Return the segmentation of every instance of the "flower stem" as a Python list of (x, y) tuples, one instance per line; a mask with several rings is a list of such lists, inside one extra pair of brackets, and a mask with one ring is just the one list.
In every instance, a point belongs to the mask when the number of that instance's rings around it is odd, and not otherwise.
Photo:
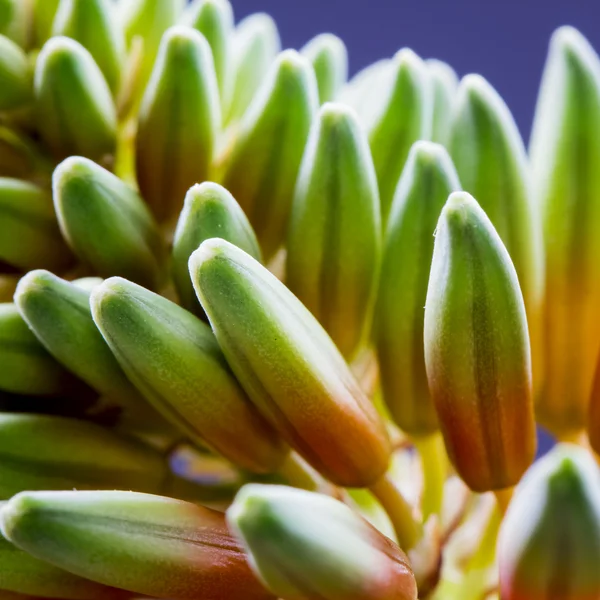
[(421, 527), (415, 518), (413, 512), (413, 508), (395, 484), (388, 475), (385, 475), (369, 488), (380, 503), (388, 515), (397, 537), (399, 544), (404, 551), (407, 551), (416, 545), (421, 536)]
[(433, 514), (440, 516), (442, 510), (444, 491), (444, 486), (446, 478), (448, 461), (442, 436), (439, 432), (432, 435), (414, 440), (414, 444), (420, 456), (423, 475), (423, 489), (421, 507), (424, 522)]

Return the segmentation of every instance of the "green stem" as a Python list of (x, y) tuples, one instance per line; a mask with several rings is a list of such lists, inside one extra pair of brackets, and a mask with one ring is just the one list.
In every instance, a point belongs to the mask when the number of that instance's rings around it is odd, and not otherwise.
[(424, 523), (432, 515), (441, 515), (444, 493), (444, 486), (446, 478), (448, 465), (448, 461), (442, 436), (439, 432), (432, 435), (414, 440), (414, 444), (420, 456), (423, 475), (423, 491), (421, 505)]
[(386, 512), (394, 529), (399, 544), (404, 551), (407, 551), (414, 547), (419, 540), (422, 534), (421, 527), (415, 518), (411, 504), (407, 501), (398, 488), (388, 475), (384, 475), (374, 484), (369, 489), (380, 503)]

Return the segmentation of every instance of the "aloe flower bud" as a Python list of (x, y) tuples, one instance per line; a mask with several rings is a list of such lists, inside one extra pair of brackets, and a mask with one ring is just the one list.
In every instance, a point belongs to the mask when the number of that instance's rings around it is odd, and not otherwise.
[(102, 73), (89, 52), (76, 41), (65, 37), (56, 37), (50, 39), (41, 50), (36, 65), (34, 77), (34, 88), (39, 130), (44, 141), (58, 160), (73, 154), (79, 154), (92, 159), (100, 159), (114, 151), (116, 140), (116, 114), (110, 90)]
[(336, 484), (352, 487), (368, 486), (380, 478), (388, 466), (390, 448), (385, 429), (375, 409), (352, 376), (343, 358), (327, 334), (301, 302), (270, 272), (247, 254), (224, 240), (206, 240), (190, 259), (190, 272), (195, 289), (222, 349), (238, 380), (264, 416), (271, 421), (286, 440), (316, 469)]
[(21, 107), (29, 101), (33, 96), (32, 80), (28, 58), (24, 51), (16, 44), (5, 36), (0, 35), (0, 110), (7, 110)]
[(232, 193), (248, 216), (255, 230), (266, 259), (270, 258), (278, 249), (284, 237), (293, 199), (294, 187), (312, 119), (318, 105), (317, 90), (314, 72), (308, 61), (291, 49), (280, 54), (269, 75), (245, 116), (225, 174), (223, 185)]
[(142, 88), (147, 81), (155, 61), (163, 33), (170, 27), (176, 24), (182, 7), (182, 0), (121, 0), (117, 6), (118, 14), (118, 21), (123, 24), (126, 44), (130, 47), (135, 38), (142, 40), (142, 62), (139, 84)]
[(69, 265), (73, 258), (60, 233), (50, 194), (41, 188), (29, 182), (8, 178), (0, 178), (0, 260), (7, 262), (17, 268), (26, 270), (37, 267), (44, 267), (52, 269), (60, 269)]
[(455, 191), (450, 197), (443, 210), (438, 223), (425, 309), (424, 329), (425, 361), (429, 385), (449, 455), (458, 473), (471, 489), (479, 492), (514, 486), (534, 459), (536, 442), (532, 400), (530, 348), (523, 300), (515, 270), (507, 251), (485, 213), (469, 194)]
[(233, 10), (228, 0), (195, 0), (189, 7), (184, 16), (184, 22), (198, 30), (205, 37), (211, 48), (222, 107), (228, 106), (233, 80), (232, 48), (233, 26)]
[(102, 72), (111, 91), (115, 94), (119, 87), (121, 76), (121, 66), (125, 59), (125, 49), (123, 32), (115, 17), (115, 9), (110, 0), (61, 0), (53, 24), (53, 35), (58, 36), (62, 35), (76, 40), (88, 50)]
[(423, 335), (425, 302), (434, 245), (434, 234), (439, 215), (450, 193), (460, 189), (460, 183), (453, 164), (446, 150), (438, 144), (421, 141), (413, 145), (399, 183), (392, 206), (384, 242), (383, 262), (376, 311), (375, 335), (383, 397), (396, 423), (407, 433), (417, 436), (433, 433), (438, 427), (437, 415), (429, 391), (424, 356)]
[(100, 393), (114, 400), (138, 417), (145, 417), (152, 413), (152, 409), (126, 377), (93, 321), (89, 303), (91, 288), (87, 289), (77, 282), (70, 283), (46, 271), (37, 270), (30, 272), (21, 279), (15, 294), (15, 301), (23, 318), (44, 347), (65, 367)]
[(348, 59), (346, 46), (340, 38), (332, 34), (327, 33), (318, 35), (308, 42), (301, 50), (301, 54), (307, 58), (313, 66), (318, 84), (319, 100), (321, 104), (335, 100), (342, 87), (346, 82), (348, 71)]
[(399, 547), (360, 517), (349, 507), (331, 497), (286, 487), (249, 484), (242, 489), (227, 512), (227, 520), (245, 547), (252, 568), (269, 589), (277, 596), (291, 600), (412, 600), (417, 599), (417, 586), (408, 559)]
[(153, 492), (159, 491), (168, 473), (167, 466), (160, 453), (131, 438), (123, 437), (100, 426), (80, 420), (51, 416), (20, 414), (0, 414), (0, 499), (6, 499), (23, 490), (108, 489), (122, 488)]
[(95, 322), (126, 374), (153, 406), (194, 441), (202, 445), (207, 444), (233, 462), (253, 472), (266, 472), (278, 470), (288, 451), (270, 426), (258, 413), (232, 375), (212, 333), (207, 325), (176, 304), (135, 284), (119, 278), (110, 278), (92, 291), (90, 302)]
[(223, 514), (191, 503), (163, 497), (122, 491), (78, 492), (27, 492), (19, 494), (5, 504), (0, 513), (2, 532), (15, 545), (33, 556), (75, 574), (103, 584), (146, 595), (179, 600), (240, 600), (263, 600), (271, 597), (254, 578), (241, 549), (228, 532)]
[(62, 233), (78, 257), (102, 276), (121, 275), (151, 287), (158, 285), (164, 274), (161, 265), (164, 251), (159, 230), (144, 202), (135, 191), (113, 174), (91, 161), (81, 157), (69, 157), (56, 168), (53, 177), (53, 192), (55, 207)]
[(129, 593), (102, 585), (82, 578), (67, 572), (38, 559), (19, 549), (0, 535), (0, 599), (5, 600), (5, 592), (13, 592), (18, 595), (14, 599), (27, 600), (23, 595), (47, 598), (56, 598), (64, 600), (119, 600), (129, 597)]
[(431, 59), (426, 62), (431, 83), (433, 96), (433, 117), (431, 139), (435, 142), (444, 144), (448, 141), (458, 84), (458, 78), (454, 70), (447, 64), (439, 60)]
[(204, 313), (193, 288), (189, 273), (188, 262), (193, 251), (197, 249), (204, 240), (216, 237), (224, 239), (241, 248), (259, 261), (261, 257), (260, 249), (253, 230), (244, 213), (231, 194), (223, 187), (214, 183), (207, 182), (194, 186), (187, 192), (183, 209), (180, 215), (173, 242), (173, 256), (172, 265), (173, 277), (182, 306), (201, 317)]
[(136, 172), (141, 193), (160, 221), (179, 213), (187, 190), (194, 184), (207, 179), (213, 155), (213, 149), (220, 120), (218, 89), (209, 45), (200, 33), (188, 27), (178, 26), (169, 30), (163, 38), (156, 63), (141, 104), (136, 142)]
[(230, 103), (226, 115), (226, 122), (237, 120), (243, 116), (281, 47), (279, 36), (276, 25), (271, 17), (264, 13), (255, 13), (242, 20), (236, 28), (233, 40), (233, 60), (234, 80)]
[(1, 303), (0, 308), (0, 363), (2, 367), (0, 371), (0, 390), (21, 394), (36, 395), (56, 395), (66, 391), (73, 382), (73, 378), (42, 346), (23, 320), (14, 304), (10, 303)]
[(462, 81), (458, 90), (449, 143), (450, 151), (463, 187), (475, 196), (494, 226), (510, 255), (516, 270), (527, 313), (532, 352), (534, 381), (541, 383), (540, 344), (539, 334), (543, 288), (543, 252), (541, 232), (532, 202), (527, 160), (524, 146), (516, 125), (506, 104), (488, 82), (479, 75), (468, 75)]
[(386, 74), (385, 85), (375, 86), (371, 93), (375, 98), (371, 97), (370, 102), (380, 105), (369, 125), (369, 139), (379, 185), (383, 222), (386, 223), (395, 190), (402, 170), (412, 144), (419, 139), (426, 139), (430, 136), (432, 103), (426, 64), (410, 49), (402, 49), (393, 58)]
[(600, 597), (600, 544), (600, 476), (597, 465), (587, 452), (574, 446), (564, 444), (555, 448), (531, 468), (519, 486), (502, 525), (498, 547), (501, 595), (502, 600), (590, 600)]
[(554, 35), (551, 42), (533, 127), (530, 153), (531, 157), (534, 200), (542, 211), (546, 259), (546, 278), (543, 322), (545, 375), (537, 409), (539, 421), (559, 436), (569, 436), (585, 427), (594, 374), (600, 350), (600, 273), (596, 265), (600, 250), (600, 238), (597, 233), (600, 227), (600, 138), (595, 134), (600, 127), (600, 61), (588, 42), (573, 28), (561, 28)]
[(55, 17), (58, 6), (61, 0), (32, 0), (32, 23), (33, 45), (40, 48), (52, 34), (52, 30)]
[(325, 328), (344, 356), (351, 358), (364, 337), (366, 323), (371, 312), (379, 266), (381, 243), (380, 211), (376, 177), (366, 136), (353, 110), (341, 104), (326, 103), (322, 108), (312, 127), (297, 180), (295, 195), (288, 233), (287, 250), (286, 281), (289, 287)]

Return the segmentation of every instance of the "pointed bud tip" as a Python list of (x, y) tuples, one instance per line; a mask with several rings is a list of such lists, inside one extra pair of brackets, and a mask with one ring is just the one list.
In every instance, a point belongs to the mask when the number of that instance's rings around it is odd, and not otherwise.
[(291, 49), (287, 49), (280, 53), (276, 60), (277, 70), (280, 75), (296, 76), (300, 72), (310, 67), (310, 64), (307, 59), (302, 56), (298, 51)]
[(35, 269), (25, 274), (18, 282), (14, 295), (14, 300), (18, 307), (22, 307), (24, 300), (29, 293), (41, 290), (51, 286), (56, 277), (55, 275), (48, 271), (43, 269)]
[(422, 166), (427, 166), (445, 161), (451, 164), (450, 162), (450, 158), (447, 151), (443, 145), (431, 141), (423, 140), (419, 140), (413, 144), (410, 151), (415, 161)]
[(202, 242), (199, 248), (191, 254), (189, 261), (190, 268), (198, 269), (200, 268), (211, 260), (220, 256), (227, 252), (231, 248), (235, 248), (232, 244), (220, 238), (211, 238)]
[(422, 59), (412, 49), (408, 48), (402, 48), (394, 55), (393, 60), (397, 65), (399, 69), (406, 68), (415, 69), (421, 67), (423, 63)]

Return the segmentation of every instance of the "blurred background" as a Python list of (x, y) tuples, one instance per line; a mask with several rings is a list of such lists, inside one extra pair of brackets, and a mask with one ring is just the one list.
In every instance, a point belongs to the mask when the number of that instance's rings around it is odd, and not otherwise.
[(380, 58), (392, 56), (400, 47), (409, 46), (423, 58), (437, 58), (449, 63), (460, 76), (472, 72), (482, 74), (499, 91), (513, 112), (524, 139), (528, 141), (537, 93), (550, 35), (560, 25), (573, 25), (585, 34), (596, 49), (600, 51), (600, 0), (424, 0), (232, 0), (236, 21), (253, 12), (262, 11), (270, 13), (278, 24), (284, 47), (299, 48), (316, 34), (328, 31), (341, 37), (348, 48), (351, 74)]

